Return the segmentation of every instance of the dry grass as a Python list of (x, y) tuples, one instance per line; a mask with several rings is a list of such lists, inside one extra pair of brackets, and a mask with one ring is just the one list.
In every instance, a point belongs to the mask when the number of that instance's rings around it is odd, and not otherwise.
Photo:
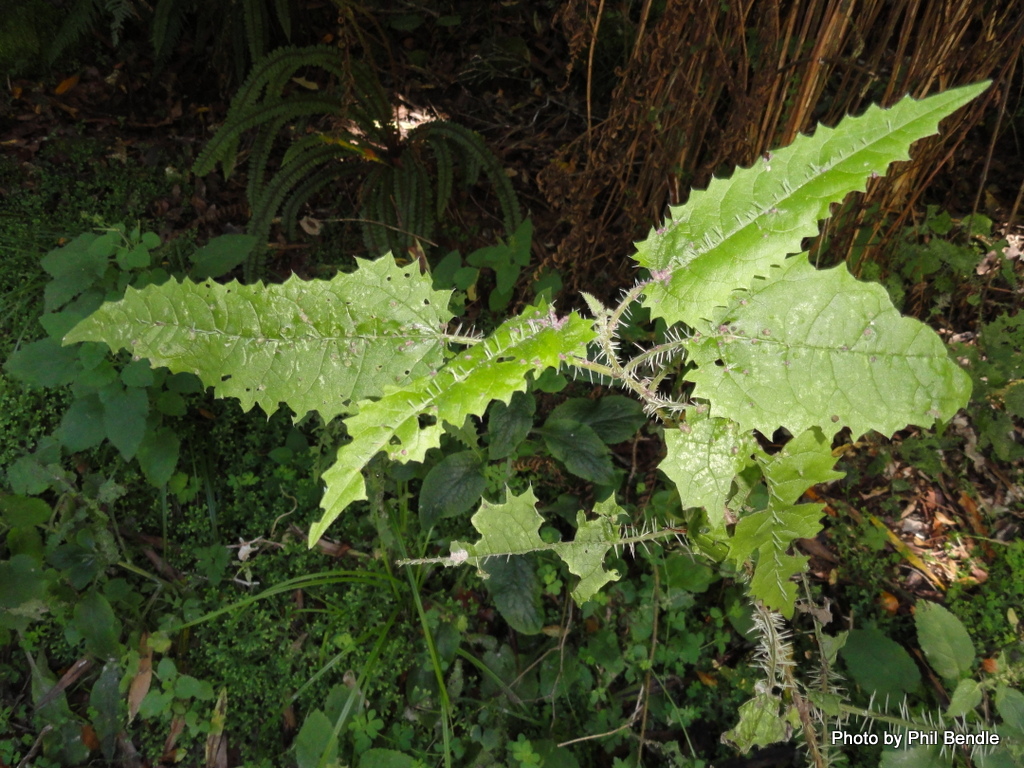
[[(873, 228), (858, 239), (875, 244), (858, 255), (854, 270), (867, 259), (878, 259), (887, 234), (903, 226), (923, 191), (989, 109), (1001, 104), (1005, 89), (1009, 89), (1024, 39), (1024, 20), (1018, 0), (863, 1), (760, 0), (673, 2), (655, 19), (648, 0), (631, 12), (636, 21), (632, 53), (620, 72), (605, 119), (595, 123), (546, 168), (539, 179), (547, 199), (559, 210), (568, 231), (548, 264), (560, 270), (572, 290), (578, 275), (603, 273), (628, 280), (624, 255), (632, 242), (663, 215), (666, 203), (684, 203), (690, 188), (706, 186), (714, 172), (749, 164), (768, 149), (785, 145), (817, 124), (835, 125), (844, 115), (860, 113), (872, 102), (889, 106), (908, 93), (918, 97), (991, 77), (996, 85), (979, 100), (945, 121), (941, 135), (919, 143), (912, 160), (870, 186), (833, 221), (843, 222), (841, 236), (831, 233), (829, 263), (849, 258), (861, 227)], [(577, 66), (586, 65), (589, 89), (603, 0), (568, 0), (559, 16)]]

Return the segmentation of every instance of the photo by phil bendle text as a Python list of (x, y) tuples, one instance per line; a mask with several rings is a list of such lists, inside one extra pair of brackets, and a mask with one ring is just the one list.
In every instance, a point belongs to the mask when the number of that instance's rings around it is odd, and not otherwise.
[[(900, 747), (929, 746), (999, 746), (1001, 737), (995, 732), (985, 731), (969, 734), (948, 730), (940, 732), (935, 730), (930, 731), (910, 730), (905, 732), (888, 732), (882, 734), (881, 743), (888, 746)], [(835, 729), (831, 734), (831, 745), (860, 746), (876, 745), (880, 743), (879, 735), (874, 733), (850, 733)]]

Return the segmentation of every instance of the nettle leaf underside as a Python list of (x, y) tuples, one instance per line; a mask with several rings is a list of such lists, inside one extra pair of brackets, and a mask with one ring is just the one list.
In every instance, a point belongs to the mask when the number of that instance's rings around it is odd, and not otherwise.
[[(586, 345), (595, 335), (589, 323), (574, 313), (562, 319), (533, 308), (528, 308), (522, 316), (506, 321), (484, 341), (460, 353), (435, 374), (422, 377), (401, 388), (397, 388), (375, 402), (363, 401), (358, 404), (359, 413), (346, 419), (346, 427), (352, 440), (339, 450), (336, 463), (322, 475), (327, 486), (322, 503), (324, 514), (310, 529), (309, 540), (311, 547), (348, 505), (367, 496), (361, 470), (380, 450), (396, 461), (422, 461), (428, 449), (439, 446), (444, 422), (461, 426), (470, 415), (482, 416), (491, 401), (498, 400), (507, 404), (515, 392), (525, 390), (527, 372), (538, 373), (548, 367), (558, 367), (568, 355), (584, 353)], [(421, 425), (421, 417), (432, 419), (433, 424)]]
[(173, 281), (139, 290), (129, 288), (123, 300), (105, 304), (66, 335), (63, 343), (100, 340), (115, 350), (123, 348), (173, 372), (193, 372), (220, 397), (236, 397), (247, 412), (255, 403), (270, 415), (283, 401), (300, 416), (316, 409), (326, 421), (348, 410), (347, 402), (380, 395), (386, 386), (405, 383), (429, 374), (443, 363), (444, 328), (451, 316), (447, 309), (450, 291), (436, 291), (413, 267), (399, 268), (389, 256), (375, 261), (359, 260), (358, 271), (326, 281), (304, 281), (295, 276), (279, 285)]
[(714, 179), (705, 191), (694, 191), (685, 205), (670, 209), (670, 217), (637, 246), (636, 261), (647, 269), (672, 272), (666, 284), (657, 281), (649, 286), (644, 303), (655, 317), (663, 317), (670, 325), (680, 321), (700, 330), (717, 325), (721, 306), (726, 306), (732, 291), (749, 286), (756, 276), (767, 276), (771, 267), (781, 264), (788, 254), (799, 252), (801, 239), (818, 234), (818, 222), (829, 215), (829, 204), (841, 201), (850, 192), (864, 190), (868, 177), (884, 174), (892, 162), (907, 158), (911, 143), (935, 132), (940, 120), (981, 93), (989, 84), (983, 83), (950, 90), (919, 101), (906, 98), (888, 110), (872, 106), (860, 117), (844, 119), (835, 129), (819, 126), (813, 136), (799, 136), (793, 144), (726, 179)]

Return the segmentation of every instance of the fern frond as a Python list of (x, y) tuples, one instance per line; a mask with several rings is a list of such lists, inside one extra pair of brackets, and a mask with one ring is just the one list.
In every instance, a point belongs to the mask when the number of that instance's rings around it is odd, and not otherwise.
[(449, 203), (453, 186), (454, 164), (451, 152), (447, 143), (439, 137), (427, 135), (427, 140), (435, 159), (437, 171), (437, 182), (435, 198), (437, 219), (441, 219)]
[(350, 162), (344, 162), (339, 165), (331, 163), (315, 171), (296, 185), (281, 209), (281, 224), (287, 228), (288, 236), (293, 239), (297, 236), (296, 228), (299, 210), (310, 198), (325, 186), (345, 176), (357, 173), (362, 169), (358, 163)]
[(266, 91), (266, 98), (278, 97), (289, 80), (301, 68), (314, 65), (342, 79), (346, 76), (337, 49), (327, 46), (319, 46), (297, 47), (289, 46), (277, 49), (254, 63), (253, 69), (232, 100), (229, 110), (229, 116), (236, 114), (240, 111), (246, 111), (258, 102)]
[(105, 9), (107, 13), (111, 15), (110, 29), (112, 45), (116, 47), (120, 42), (120, 36), (124, 23), (133, 13), (133, 9), (132, 0), (105, 0)]
[(350, 94), (353, 100), (350, 110), (350, 114), (364, 132), (376, 143), (388, 146), (395, 144), (396, 133), (393, 110), (376, 74), (371, 68), (360, 62), (351, 62), (348, 73), (351, 90)]
[(435, 121), (418, 127), (410, 134), (410, 138), (436, 136), (449, 143), (456, 151), (462, 150), (466, 164), (479, 164), (491, 183), (500, 204), (507, 233), (511, 235), (523, 223), (514, 189), (495, 155), (490, 151), (480, 135), (464, 126), (446, 121)]
[(87, 33), (94, 23), (98, 10), (99, 0), (76, 0), (68, 13), (49, 48), (48, 55), (49, 64), (53, 64), (70, 46)]
[(151, 41), (153, 46), (155, 59), (158, 68), (163, 66), (170, 57), (172, 51), (180, 38), (187, 4), (178, 0), (159, 0), (155, 8), (152, 23)]
[(306, 95), (266, 104), (262, 104), (255, 108), (229, 117), (199, 155), (193, 166), (193, 174), (204, 175), (212, 171), (216, 164), (226, 156), (232, 142), (237, 140), (245, 131), (279, 120), (287, 121), (302, 116), (308, 115), (337, 113), (339, 105), (335, 99), (317, 95)]
[[(278, 118), (261, 127), (250, 151), (247, 185), (247, 197), (251, 207), (259, 196), (264, 184), (268, 165), (273, 148), (279, 132), (286, 122), (285, 118)], [(229, 156), (233, 157), (237, 151), (237, 139), (235, 144), (231, 149)]]
[(408, 152), (402, 157), (403, 165), (395, 170), (395, 200), (396, 218), (405, 232), (395, 233), (391, 241), (403, 250), (411, 246), (414, 236), (421, 236), (428, 239), (433, 235), (433, 216), (430, 178), (424, 166)]
[(275, 11), (277, 20), (286, 38), (290, 41), (292, 28), (291, 21), (291, 15), (289, 5), (289, 0), (274, 0)]
[(249, 53), (252, 62), (256, 62), (263, 58), (268, 41), (268, 27), (267, 10), (265, 6), (265, 0), (243, 0), (242, 7)]
[(372, 256), (380, 255), (390, 250), (389, 230), (384, 226), (380, 226), (371, 222), (386, 223), (389, 208), (388, 198), (392, 185), (392, 170), (390, 166), (381, 165), (372, 169), (365, 179), (361, 191), (363, 201), (360, 216), (364, 221), (363, 228), (364, 243)]
[(265, 242), (275, 215), (291, 190), (318, 166), (325, 165), (342, 155), (338, 147), (320, 144), (309, 148), (300, 156), (296, 157), (286, 166), (281, 168), (273, 178), (260, 193), (258, 199), (254, 201), (249, 230), (261, 243)]

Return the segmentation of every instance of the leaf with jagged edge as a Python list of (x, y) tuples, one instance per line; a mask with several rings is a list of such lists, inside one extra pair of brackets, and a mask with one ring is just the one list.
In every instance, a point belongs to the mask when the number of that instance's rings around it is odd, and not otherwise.
[(775, 455), (769, 456), (760, 451), (756, 456), (769, 490), (769, 508), (745, 517), (738, 522), (733, 536), (726, 540), (730, 547), (729, 557), (738, 564), (744, 563), (756, 551), (758, 555), (750, 588), (752, 596), (789, 617), (793, 614), (797, 586), (789, 578), (803, 570), (808, 558), (802, 556), (787, 555), (787, 551), (796, 538), (813, 538), (821, 528), (822, 504), (794, 504), (810, 486), (840, 478), (842, 474), (833, 470), (837, 458), (832, 455), (830, 443), (819, 430), (813, 429), (796, 436)]
[(637, 246), (636, 262), (652, 271), (671, 271), (667, 284), (656, 281), (647, 286), (645, 302), (654, 318), (661, 317), (670, 325), (680, 321), (699, 330), (714, 327), (733, 290), (751, 285), (756, 276), (767, 276), (772, 266), (782, 264), (787, 254), (800, 251), (801, 239), (818, 234), (818, 221), (829, 215), (829, 204), (841, 201), (849, 192), (864, 190), (868, 177), (884, 174), (891, 162), (906, 159), (911, 143), (936, 131), (939, 121), (987, 89), (987, 82), (950, 90), (919, 101), (907, 97), (888, 110), (871, 106), (863, 116), (843, 120), (835, 129), (818, 126), (813, 136), (800, 136), (789, 146), (726, 179), (714, 179), (705, 191), (694, 191), (686, 205), (672, 208), (668, 219)]
[(816, 426), (829, 438), (845, 425), (857, 436), (873, 429), (889, 435), (912, 423), (927, 427), (936, 419), (948, 420), (967, 403), (971, 390), (969, 376), (950, 359), (941, 338), (921, 322), (900, 316), (881, 285), (856, 281), (842, 264), (830, 270), (815, 270), (803, 254), (787, 261), (769, 281), (760, 281), (748, 291), (735, 293), (714, 332), (695, 335), (685, 343), (697, 368), (685, 376), (697, 385), (692, 397), (709, 401), (711, 415), (734, 419), (743, 430), (756, 429), (769, 436), (781, 425), (795, 434)]
[(667, 429), (665, 433), (666, 455), (658, 468), (674, 482), (684, 508), (702, 507), (706, 510), (708, 523), (713, 532), (724, 532), (724, 512), (734, 477), (752, 463), (751, 456), (757, 448), (757, 444), (750, 432), (743, 433), (736, 423), (728, 419), (710, 417), (691, 407), (678, 429)]
[[(352, 439), (338, 451), (336, 463), (322, 475), (327, 487), (322, 501), (323, 517), (310, 528), (309, 541), (311, 548), (340, 513), (353, 502), (367, 497), (361, 470), (379, 451), (386, 451), (390, 458), (400, 461), (422, 461), (427, 450), (438, 446), (444, 422), (461, 425), (469, 415), (482, 416), (492, 399), (508, 403), (515, 392), (525, 390), (527, 372), (537, 373), (549, 367), (557, 368), (566, 357), (584, 354), (585, 346), (595, 335), (589, 323), (574, 313), (562, 319), (529, 306), (521, 316), (506, 321), (481, 343), (460, 353), (434, 375), (423, 376), (402, 387), (396, 387), (376, 402), (359, 402), (359, 412), (345, 420), (347, 430)], [(420, 416), (434, 417), (435, 424), (420, 426)]]
[(172, 281), (138, 290), (129, 287), (123, 300), (106, 303), (67, 334), (63, 342), (102, 341), (115, 351), (122, 348), (174, 372), (193, 372), (220, 397), (237, 397), (246, 412), (256, 403), (269, 415), (284, 401), (299, 417), (315, 409), (326, 421), (348, 410), (346, 403), (381, 395), (386, 386), (417, 380), (443, 364), (444, 326), (451, 317), (447, 309), (451, 291), (433, 291), (430, 278), (411, 266), (402, 268), (389, 256), (373, 261), (357, 259), (358, 270), (326, 281), (305, 281), (294, 276), (281, 285)]
[(758, 556), (750, 586), (750, 593), (770, 608), (778, 611), (788, 618), (792, 617), (797, 588), (790, 580), (792, 576), (802, 572), (808, 560), (807, 556), (786, 554), (795, 538), (813, 538), (821, 528), (821, 516), (822, 504), (806, 504), (786, 507), (779, 509), (770, 504), (768, 509), (746, 516), (737, 523), (734, 536), (730, 540), (730, 557), (740, 564), (756, 551)]
[(577, 531), (574, 541), (547, 543), (540, 538), (539, 530), (544, 521), (536, 509), (537, 498), (530, 487), (522, 494), (516, 497), (507, 487), (505, 504), (493, 504), (485, 500), (470, 521), (482, 537), (474, 544), (454, 540), (450, 545), (452, 557), (445, 561), (450, 564), (467, 562), (481, 567), (489, 558), (516, 556), (538, 551), (551, 551), (557, 554), (580, 580), (571, 594), (577, 604), (582, 605), (606, 584), (619, 578), (618, 571), (605, 571), (604, 562), (608, 551), (620, 543), (621, 537), (617, 519), (622, 510), (612, 498), (594, 505), (597, 518), (588, 521), (585, 511), (577, 512)]

